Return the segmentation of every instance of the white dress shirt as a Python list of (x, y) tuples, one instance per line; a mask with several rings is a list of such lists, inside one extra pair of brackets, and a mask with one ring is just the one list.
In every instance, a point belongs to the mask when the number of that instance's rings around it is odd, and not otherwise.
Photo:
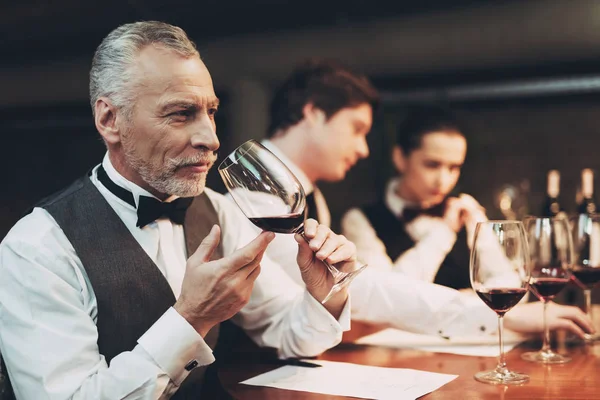
[[(370, 264), (350, 285), (352, 319), (378, 324), (385, 324), (397, 328), (413, 332), (447, 336), (478, 334), (496, 332), (497, 315), (492, 311), (473, 293), (462, 293), (453, 289), (412, 278), (372, 264), (366, 260), (359, 257), (362, 262)], [(297, 268), (291, 268), (293, 261), (290, 257), (298, 245), (291, 234), (278, 234), (266, 252), (269, 257), (284, 267), (285, 271), (300, 285), (305, 285)], [(297, 177), (308, 193), (314, 186), (302, 171), (271, 142), (263, 141), (264, 145), (282, 160)], [(324, 196), (315, 196), (319, 218), (323, 215), (330, 216)], [(448, 242), (454, 243), (456, 235), (452, 231)], [(261, 230), (255, 227), (256, 233)]]
[[(302, 186), (306, 195), (314, 192), (314, 197), (316, 205), (319, 223), (329, 227), (331, 220), (330, 212), (322, 192), (316, 188), (303, 171), (298, 167), (269, 140), (264, 140), (260, 143), (278, 157), (296, 177)], [(298, 245), (291, 234), (277, 234), (267, 250), (267, 253), (270, 259), (275, 260), (278, 264), (282, 261), (289, 262), (294, 262), (295, 258), (291, 259), (292, 254), (294, 258), (298, 251)], [(302, 279), (300, 271), (297, 267), (288, 268), (284, 267), (286, 271), (298, 285), (304, 287), (304, 282)], [(230, 194), (226, 194), (226, 197), (231, 198)], [(256, 233), (261, 230), (255, 228)]]
[[(187, 321), (171, 307), (139, 340), (136, 347), (115, 357), (108, 366), (97, 345), (97, 301), (85, 269), (71, 244), (55, 221), (44, 209), (35, 208), (32, 213), (21, 219), (12, 229), (0, 245), (0, 348), (5, 359), (17, 397), (21, 399), (166, 399), (173, 395), (189, 373), (184, 367), (192, 360), (197, 360), (199, 365), (206, 365), (215, 361), (211, 350)], [(343, 330), (349, 329), (349, 310), (345, 309), (338, 322), (306, 291), (294, 284), (279, 266), (265, 256), (249, 302), (233, 319), (260, 345), (277, 348), (281, 357), (315, 356), (340, 342)], [(177, 297), (180, 293), (187, 256), (183, 228), (167, 219), (161, 219), (142, 228), (136, 228), (136, 209), (115, 196), (98, 181), (95, 170), (90, 179), (164, 275)], [(205, 190), (217, 211), (222, 233), (221, 242), (225, 256), (249, 242), (257, 235), (238, 208), (215, 191)], [(131, 191), (137, 204), (138, 195), (152, 195), (120, 176), (105, 156), (103, 164), (109, 177), (117, 184)]]
[[(368, 219), (360, 209), (355, 208), (348, 211), (342, 218), (341, 225), (343, 234), (356, 244), (358, 257), (372, 267), (387, 270), (393, 270), (416, 279), (428, 282), (433, 282), (442, 263), (455, 244), (457, 235), (441, 218), (428, 216), (420, 216), (406, 225), (406, 231), (416, 243), (412, 248), (404, 252), (395, 260), (391, 260), (384, 244), (380, 239)], [(385, 204), (392, 213), (397, 216), (401, 215), (405, 206), (410, 205), (407, 201), (398, 196), (397, 189), (400, 182), (400, 178), (395, 178), (388, 183), (384, 198)], [(470, 226), (466, 229), (471, 230)]]

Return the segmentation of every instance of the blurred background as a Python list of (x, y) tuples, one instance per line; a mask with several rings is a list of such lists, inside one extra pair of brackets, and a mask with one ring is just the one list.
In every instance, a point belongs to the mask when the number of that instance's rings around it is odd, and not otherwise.
[[(34, 202), (79, 177), (100, 161), (105, 150), (94, 127), (87, 92), (89, 66), (94, 50), (104, 36), (120, 24), (140, 20), (161, 20), (181, 26), (194, 39), (212, 75), (222, 105), (217, 121), (223, 154), (249, 138), (263, 138), (267, 127), (267, 109), (273, 88), (299, 61), (310, 56), (334, 57), (367, 74), (382, 93), (384, 103), (369, 137), (371, 156), (357, 165), (342, 183), (322, 185), (331, 207), (334, 224), (347, 208), (375, 200), (393, 171), (389, 159), (395, 124), (401, 119), (406, 105), (415, 102), (444, 102), (464, 118), (470, 129), (468, 154), (458, 190), (474, 195), (487, 209), (490, 217), (502, 217), (499, 198), (503, 192), (519, 215), (538, 212), (544, 202), (548, 169), (557, 169), (562, 173), (560, 202), (569, 211), (575, 210), (581, 168), (597, 168), (600, 145), (600, 0), (513, 0), (493, 1), (475, 0), (319, 1), (235, 0), (106, 0), (98, 2), (72, 0), (0, 2), (0, 167), (3, 185), (0, 200), (0, 240)], [(215, 169), (210, 174), (209, 185), (219, 191), (224, 190)]]

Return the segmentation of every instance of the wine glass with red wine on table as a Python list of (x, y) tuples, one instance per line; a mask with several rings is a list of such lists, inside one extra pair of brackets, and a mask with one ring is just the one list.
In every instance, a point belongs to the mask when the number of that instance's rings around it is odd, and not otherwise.
[[(241, 145), (222, 161), (218, 170), (229, 192), (236, 203), (249, 220), (258, 227), (264, 230), (280, 233), (292, 234), (299, 233), (308, 241), (303, 232), (306, 210), (306, 200), (303, 188), (299, 181), (281, 160), (258, 142), (251, 140)], [(322, 302), (326, 302), (336, 293), (347, 286), (367, 265), (361, 265), (351, 272), (343, 272), (328, 263), (323, 261), (334, 279), (334, 284), (330, 292)]]
[(568, 219), (563, 217), (528, 217), (524, 221), (530, 252), (531, 268), (531, 276), (529, 282), (530, 291), (544, 304), (543, 314), (543, 322), (544, 326), (543, 343), (541, 350), (534, 352), (527, 352), (520, 355), (524, 360), (548, 364), (561, 364), (571, 361), (570, 357), (555, 353), (551, 348), (550, 341), (549, 327), (547, 323), (547, 305), (560, 291), (566, 287), (570, 280), (573, 251)]
[[(571, 226), (574, 251), (574, 260), (571, 271), (573, 282), (583, 290), (584, 298), (584, 311), (593, 322), (592, 295), (592, 288), (599, 286), (600, 280), (600, 215), (581, 214), (571, 219)], [(595, 334), (585, 334), (585, 340), (589, 342), (600, 340), (600, 334)]]
[(493, 310), (498, 314), (499, 354), (498, 364), (494, 370), (478, 372), (474, 377), (477, 381), (493, 384), (512, 385), (525, 383), (529, 380), (529, 376), (509, 370), (506, 365), (503, 344), (503, 316), (525, 296), (529, 279), (529, 252), (523, 224), (519, 221), (503, 220), (495, 221), (491, 220), (478, 223), (476, 227), (470, 262), (470, 273), (471, 285), (480, 298)]

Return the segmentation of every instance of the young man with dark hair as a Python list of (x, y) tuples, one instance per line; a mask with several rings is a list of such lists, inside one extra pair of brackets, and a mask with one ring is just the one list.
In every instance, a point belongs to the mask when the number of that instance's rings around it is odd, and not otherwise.
[[(350, 168), (359, 160), (370, 155), (366, 140), (373, 122), (373, 115), (379, 104), (379, 94), (366, 77), (335, 61), (320, 59), (311, 59), (299, 65), (278, 88), (273, 98), (271, 108), (269, 138), (262, 143), (282, 160), (301, 182), (307, 195), (308, 217), (316, 219), (322, 224), (329, 226), (331, 219), (325, 198), (316, 185), (318, 181), (335, 182), (343, 179)], [(349, 285), (352, 296), (352, 319), (375, 324), (383, 324), (410, 331), (446, 336), (480, 334), (494, 332), (497, 326), (497, 316), (477, 297), (446, 287), (415, 279), (387, 270), (379, 265), (370, 265)], [(592, 328), (590, 320), (576, 307), (552, 305), (548, 324), (552, 329), (566, 328), (581, 336)], [(541, 303), (516, 306), (505, 318), (506, 327), (520, 332), (542, 332)], [(284, 265), (297, 244), (289, 235), (277, 234), (272, 245), (266, 250), (269, 257)], [(286, 272), (300, 285), (304, 284), (298, 270), (286, 267)]]

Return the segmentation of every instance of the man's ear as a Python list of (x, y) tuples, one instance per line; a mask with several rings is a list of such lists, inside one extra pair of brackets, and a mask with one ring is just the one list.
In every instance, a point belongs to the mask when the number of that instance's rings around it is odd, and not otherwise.
[(95, 112), (95, 124), (97, 129), (107, 144), (115, 144), (120, 142), (120, 136), (119, 125), (117, 120), (118, 116), (118, 109), (112, 104), (108, 98), (100, 97), (96, 102), (94, 106)]
[(393, 148), (392, 159), (392, 160), (397, 171), (401, 173), (405, 172), (407, 162), (407, 158), (404, 152), (400, 146), (395, 145)]
[(324, 111), (319, 108), (315, 107), (312, 103), (307, 103), (303, 108), (303, 114), (304, 118), (309, 124), (314, 125), (323, 125), (326, 121), (326, 115)]

